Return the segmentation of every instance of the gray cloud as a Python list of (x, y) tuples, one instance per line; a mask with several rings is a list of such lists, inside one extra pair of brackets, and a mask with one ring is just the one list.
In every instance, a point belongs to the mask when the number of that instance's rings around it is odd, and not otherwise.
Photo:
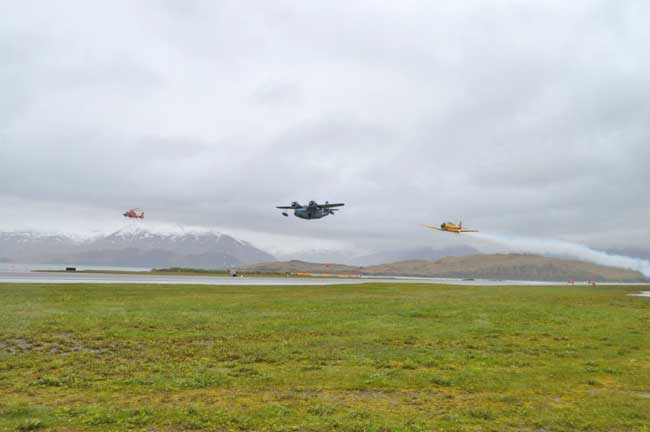
[[(155, 220), (216, 226), (317, 239), (338, 240), (359, 248), (399, 247), (457, 241), (421, 232), (418, 223), (458, 218), (488, 231), (547, 236), (601, 246), (643, 246), (650, 242), (650, 228), (644, 225), (649, 210), (650, 114), (650, 61), (648, 57), (650, 7), (643, 2), (512, 2), (496, 1), (444, 5), (430, 2), (237, 2), (66, 2), (62, 4), (12, 4), (0, 19), (0, 197), (27, 212), (36, 208), (44, 214), (39, 223), (50, 230), (49, 216), (68, 206), (98, 213), (140, 205)], [(313, 223), (280, 218), (273, 208), (276, 204), (309, 199), (344, 201), (349, 205), (334, 217)]]

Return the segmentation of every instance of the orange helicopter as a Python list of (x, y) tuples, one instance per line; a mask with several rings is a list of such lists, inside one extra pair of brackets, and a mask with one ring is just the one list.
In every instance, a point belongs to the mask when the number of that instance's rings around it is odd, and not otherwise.
[(457, 225), (451, 222), (447, 222), (443, 223), (439, 227), (428, 225), (424, 225), (425, 227), (437, 230), (442, 231), (450, 232), (458, 234), (468, 232), (480, 232), (476, 229), (467, 229), (463, 228), (462, 221), (457, 224)]
[[(144, 212), (139, 209), (131, 209), (122, 214), (124, 217), (138, 219), (143, 219), (144, 217)], [(141, 213), (139, 214), (136, 212), (140, 211)]]

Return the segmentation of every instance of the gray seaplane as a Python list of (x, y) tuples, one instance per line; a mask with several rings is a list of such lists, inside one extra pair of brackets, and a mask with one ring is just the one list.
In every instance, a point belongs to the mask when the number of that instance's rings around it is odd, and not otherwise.
[[(333, 215), (338, 209), (337, 208), (345, 205), (341, 203), (330, 204), (328, 201), (323, 204), (319, 204), (314, 201), (310, 201), (308, 205), (302, 205), (297, 202), (292, 202), (290, 206), (278, 206), (277, 209), (288, 210), (294, 210), (294, 215), (299, 218), (311, 220), (312, 219), (320, 219), (329, 215)], [(284, 210), (281, 215), (287, 217), (290, 215)]]

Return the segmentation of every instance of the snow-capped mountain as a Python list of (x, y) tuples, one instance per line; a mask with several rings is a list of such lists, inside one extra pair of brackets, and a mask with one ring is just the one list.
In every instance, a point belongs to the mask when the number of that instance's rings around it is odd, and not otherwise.
[(30, 231), (19, 231), (15, 232), (0, 232), (0, 259), (7, 262), (11, 261), (16, 262), (29, 262), (32, 256), (37, 256), (47, 251), (56, 251), (60, 253), (71, 252), (79, 244), (73, 238), (59, 234), (42, 233)]
[(274, 260), (273, 256), (247, 243), (224, 234), (206, 230), (190, 230), (179, 227), (173, 230), (158, 230), (150, 227), (129, 226), (114, 232), (82, 239), (62, 234), (48, 234), (30, 231), (14, 232), (0, 232), (0, 260), (24, 263), (42, 263), (142, 267), (166, 267), (175, 266), (208, 268), (217, 269)]

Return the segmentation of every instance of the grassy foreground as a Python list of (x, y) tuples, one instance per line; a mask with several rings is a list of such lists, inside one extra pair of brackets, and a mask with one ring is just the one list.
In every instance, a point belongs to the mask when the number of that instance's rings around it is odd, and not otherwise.
[(401, 284), (370, 284), (320, 287), (241, 287), (114, 285), (0, 285), (0, 430), (117, 431), (255, 430), (274, 431), (650, 431), (650, 298), (628, 297), (629, 287), (478, 287)]

